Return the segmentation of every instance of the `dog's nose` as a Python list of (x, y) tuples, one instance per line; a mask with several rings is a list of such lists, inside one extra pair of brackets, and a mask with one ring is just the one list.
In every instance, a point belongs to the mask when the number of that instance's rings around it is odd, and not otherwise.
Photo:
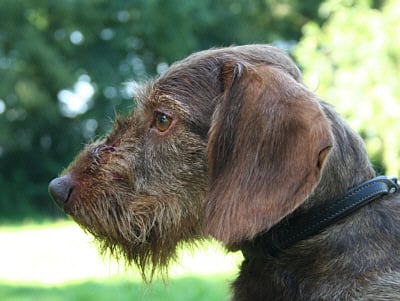
[(73, 182), (70, 175), (66, 175), (53, 179), (49, 184), (48, 190), (52, 198), (58, 206), (62, 209), (64, 209), (65, 204), (67, 203), (73, 190)]

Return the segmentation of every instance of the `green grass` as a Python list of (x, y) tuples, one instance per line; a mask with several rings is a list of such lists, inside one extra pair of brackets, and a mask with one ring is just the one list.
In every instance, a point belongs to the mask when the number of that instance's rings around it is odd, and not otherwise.
[(222, 276), (202, 277), (197, 277), (189, 276), (171, 280), (171, 282), (166, 286), (161, 282), (157, 281), (147, 288), (142, 284), (124, 278), (120, 279), (117, 278), (100, 281), (85, 281), (73, 284), (50, 286), (19, 284), (12, 285), (8, 284), (0, 284), (0, 300), (21, 301), (32, 300), (45, 301), (49, 300), (56, 301), (72, 300), (77, 301), (93, 300), (98, 301), (141, 300), (164, 301), (187, 301), (191, 300), (202, 301), (224, 300), (228, 299), (229, 292), (226, 278)]
[(238, 266), (242, 258), (240, 254), (226, 254), (220, 246), (211, 242), (193, 251), (183, 249), (179, 257), (179, 262), (171, 267), (170, 274), (166, 284), (160, 279), (156, 279), (149, 287), (145, 285), (135, 269), (124, 269), (123, 264), (118, 264), (115, 260), (99, 256), (93, 239), (87, 235), (77, 226), (70, 222), (61, 222), (16, 226), (0, 226), (0, 301), (33, 301), (94, 300), (98, 301), (107, 300), (116, 301), (120, 300), (177, 301), (200, 301), (227, 300), (229, 296), (229, 284), (236, 274)]

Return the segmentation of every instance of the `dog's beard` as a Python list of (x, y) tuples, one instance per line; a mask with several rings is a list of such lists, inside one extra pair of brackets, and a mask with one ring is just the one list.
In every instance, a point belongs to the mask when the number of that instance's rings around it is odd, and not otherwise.
[(156, 270), (165, 278), (169, 266), (176, 258), (177, 247), (183, 242), (192, 242), (200, 237), (200, 225), (198, 213), (194, 211), (189, 212), (181, 207), (178, 200), (174, 201), (167, 197), (168, 202), (161, 199), (155, 198), (132, 196), (131, 200), (122, 200), (115, 196), (105, 198), (99, 198), (94, 202), (80, 206), (73, 206), (69, 213), (76, 222), (86, 231), (94, 236), (103, 255), (110, 255), (114, 257), (128, 265), (136, 265), (145, 281), (150, 283)]

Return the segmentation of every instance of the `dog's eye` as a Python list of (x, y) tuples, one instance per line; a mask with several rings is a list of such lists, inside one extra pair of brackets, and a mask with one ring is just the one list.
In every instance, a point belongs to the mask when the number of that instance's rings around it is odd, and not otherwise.
[(172, 122), (172, 118), (165, 114), (160, 112), (155, 112), (155, 118), (154, 125), (160, 132), (164, 132), (170, 128)]

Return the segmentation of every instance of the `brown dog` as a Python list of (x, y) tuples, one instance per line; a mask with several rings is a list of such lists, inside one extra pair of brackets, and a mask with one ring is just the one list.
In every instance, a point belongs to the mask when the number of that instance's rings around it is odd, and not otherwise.
[(253, 45), (210, 50), (196, 53), (173, 65), (159, 78), (145, 85), (136, 95), (137, 107), (129, 118), (118, 118), (111, 133), (104, 139), (88, 145), (70, 166), (64, 174), (50, 183), (50, 193), (59, 206), (99, 240), (105, 249), (138, 265), (144, 275), (157, 269), (165, 270), (178, 245), (212, 235), (230, 250), (242, 250), (245, 256), (238, 279), (234, 283), (234, 300), (400, 300), (400, 199), (396, 191), (398, 187), (394, 180), (384, 178), (356, 186), (374, 177), (374, 172), (368, 159), (362, 141), (326, 103), (322, 102), (302, 84), (299, 69), (282, 51), (267, 45)]

